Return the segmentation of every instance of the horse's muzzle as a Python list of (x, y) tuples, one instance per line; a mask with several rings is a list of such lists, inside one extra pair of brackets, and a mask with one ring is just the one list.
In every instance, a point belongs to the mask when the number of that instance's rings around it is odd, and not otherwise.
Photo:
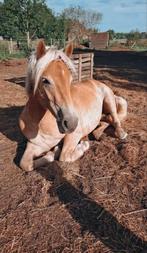
[(65, 110), (61, 110), (61, 108), (58, 112), (57, 124), (58, 124), (59, 131), (62, 133), (69, 133), (73, 132), (76, 128), (78, 124), (78, 118), (75, 113), (68, 112), (68, 111), (64, 109)]

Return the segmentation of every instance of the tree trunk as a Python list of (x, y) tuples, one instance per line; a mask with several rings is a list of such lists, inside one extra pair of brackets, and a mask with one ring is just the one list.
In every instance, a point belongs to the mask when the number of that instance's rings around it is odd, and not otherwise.
[(30, 45), (30, 35), (28, 30), (27, 32), (27, 46), (29, 49)]

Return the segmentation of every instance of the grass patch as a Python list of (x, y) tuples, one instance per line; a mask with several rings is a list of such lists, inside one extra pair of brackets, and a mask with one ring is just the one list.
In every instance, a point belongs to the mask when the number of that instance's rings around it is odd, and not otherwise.
[(21, 51), (22, 52), (17, 52), (10, 54), (9, 52), (5, 51), (0, 51), (0, 60), (5, 60), (9, 59), (18, 58), (19, 59), (20, 58), (24, 58), (25, 56), (25, 52)]
[(143, 46), (137, 45), (133, 47), (133, 50), (138, 52), (147, 51), (147, 46)]

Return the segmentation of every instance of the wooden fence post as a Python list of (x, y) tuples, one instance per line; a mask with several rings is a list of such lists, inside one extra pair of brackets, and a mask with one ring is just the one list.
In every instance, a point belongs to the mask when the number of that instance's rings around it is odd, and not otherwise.
[(92, 52), (91, 56), (91, 60), (90, 67), (91, 65), (90, 74), (92, 80), (93, 78), (93, 62), (94, 54)]
[(79, 59), (78, 72), (78, 81), (82, 81), (81, 80), (82, 66), (82, 54), (79, 54)]
[(13, 42), (12, 38), (10, 38), (9, 49), (9, 53), (12, 54), (13, 52)]

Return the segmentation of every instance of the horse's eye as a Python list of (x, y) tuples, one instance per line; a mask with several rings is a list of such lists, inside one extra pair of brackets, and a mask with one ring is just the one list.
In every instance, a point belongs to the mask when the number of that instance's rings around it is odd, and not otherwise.
[(50, 85), (51, 84), (49, 80), (45, 78), (42, 78), (42, 83), (46, 85)]

